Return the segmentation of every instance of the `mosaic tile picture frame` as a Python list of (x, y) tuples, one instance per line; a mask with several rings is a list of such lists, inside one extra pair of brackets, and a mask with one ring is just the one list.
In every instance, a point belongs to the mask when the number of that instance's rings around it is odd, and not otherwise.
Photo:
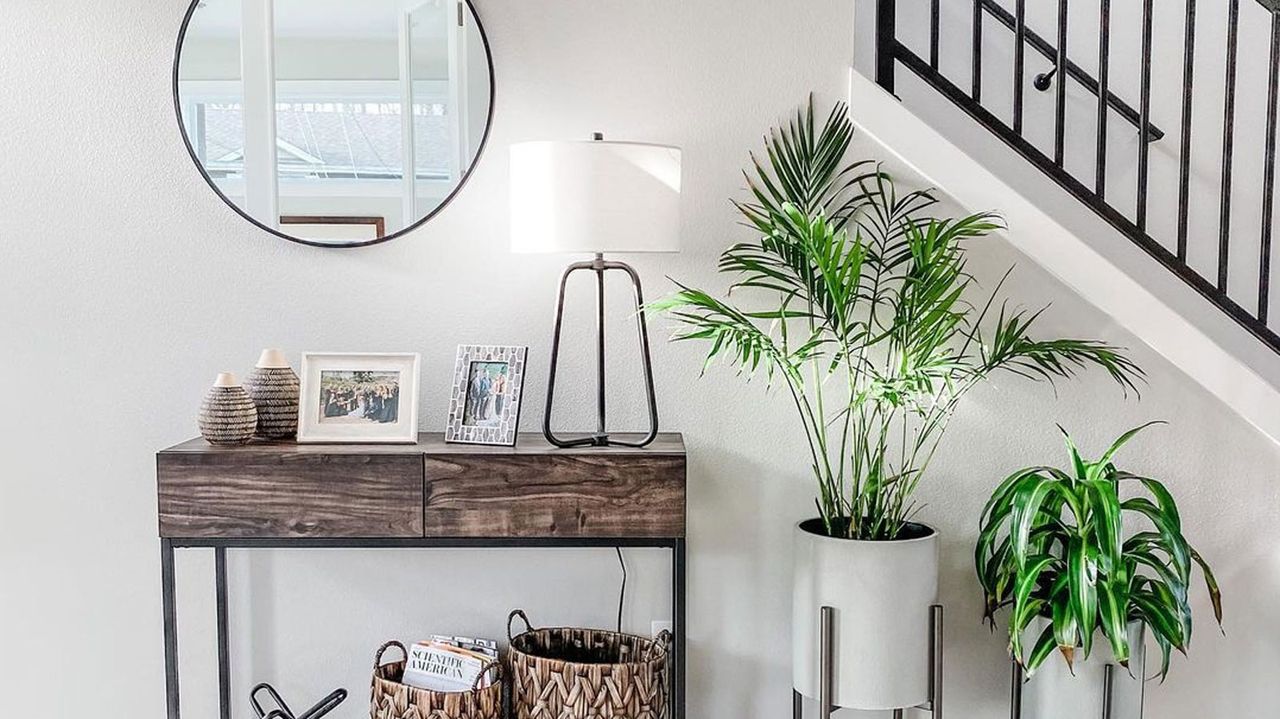
[(509, 446), (516, 445), (522, 400), (523, 384), (528, 347), (522, 346), (482, 345), (459, 345), (457, 354), (445, 434), (445, 442)]

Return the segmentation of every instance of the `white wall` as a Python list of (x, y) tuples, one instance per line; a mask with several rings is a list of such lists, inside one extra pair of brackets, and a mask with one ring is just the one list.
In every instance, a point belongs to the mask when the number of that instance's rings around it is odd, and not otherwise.
[[(455, 344), (476, 341), (528, 343), (535, 363), (546, 358), (552, 295), (564, 257), (511, 257), (506, 246), (506, 144), (523, 139), (609, 134), (685, 147), (684, 254), (635, 260), (654, 294), (667, 287), (663, 275), (723, 288), (712, 269), (717, 252), (743, 235), (726, 200), (741, 193), (740, 169), (766, 129), (814, 89), (823, 103), (844, 96), (850, 50), (850, 3), (705, 0), (695, 3), (479, 0), (479, 10), (493, 41), (498, 87), (493, 144), (457, 201), (412, 237), (361, 251), (316, 250), (279, 241), (246, 225), (207, 190), (181, 146), (169, 96), (169, 62), (183, 4), (7, 1), (0, 6), (0, 247), (0, 375), (7, 379), (0, 442), (0, 716), (159, 717), (163, 706), (153, 452), (193, 434), (198, 397), (218, 369), (246, 370), (261, 348), (413, 350), (423, 353), (423, 426), (440, 429)], [(1280, 609), (1267, 599), (1280, 589), (1280, 529), (1272, 519), (1280, 490), (1271, 476), (1280, 451), (1154, 354), (1138, 345), (1133, 352), (1152, 377), (1139, 403), (1095, 375), (1054, 392), (1005, 376), (976, 392), (963, 407), (923, 493), (924, 517), (944, 531), (942, 594), (948, 606), (948, 715), (986, 719), (1007, 715), (1003, 641), (982, 628), (970, 554), (976, 517), (988, 490), (1011, 468), (1059, 458), (1057, 421), (1093, 450), (1129, 426), (1157, 417), (1174, 423), (1143, 438), (1126, 457), (1132, 467), (1166, 479), (1182, 502), (1188, 534), (1217, 569), (1227, 594), (1228, 636), (1216, 636), (1201, 593), (1195, 645), (1164, 686), (1149, 688), (1150, 717), (1270, 717), (1280, 668)], [(655, 358), (664, 424), (685, 431), (690, 450), (690, 716), (775, 718), (788, 711), (790, 530), (813, 507), (799, 431), (784, 400), (718, 371), (698, 380), (699, 348), (658, 344)], [(238, 712), (248, 680), (278, 680), (299, 705), (341, 683), (354, 693), (340, 717), (362, 716), (370, 653), (383, 639), (446, 629), (499, 635), (507, 608), (524, 604), (538, 621), (606, 625), (614, 609), (617, 569), (608, 551), (559, 553), (397, 552), (359, 554), (282, 552), (233, 557)], [(213, 717), (209, 558), (184, 554), (180, 559), (186, 708), (190, 717)], [(1010, 287), (1015, 299), (1034, 305), (1053, 302), (1042, 331), (1135, 341), (1034, 266), (1023, 260)], [(663, 554), (633, 552), (627, 627), (638, 632), (668, 613)], [(994, 240), (974, 250), (973, 267), (988, 282), (1019, 256)], [(526, 429), (536, 428), (546, 384), (536, 364), (527, 389)], [(615, 408), (637, 395), (636, 373), (619, 350)], [(567, 343), (587, 343), (589, 312), (579, 308)], [(618, 342), (632, 341), (622, 302), (615, 304)], [(570, 397), (585, 421), (590, 387)], [(65, 681), (63, 659), (77, 660), (76, 680)]]

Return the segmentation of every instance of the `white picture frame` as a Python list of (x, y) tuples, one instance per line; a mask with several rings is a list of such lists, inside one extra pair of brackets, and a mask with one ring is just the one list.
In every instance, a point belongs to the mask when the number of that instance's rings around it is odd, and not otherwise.
[(418, 391), (420, 356), (415, 353), (350, 353), (306, 352), (302, 354), (298, 433), (298, 443), (415, 443), (418, 439)]
[[(528, 347), (521, 346), (489, 345), (459, 345), (457, 353), (445, 433), (445, 442), (507, 446), (514, 446), (517, 442)], [(483, 398), (476, 395), (473, 385), (479, 378), (478, 372), (486, 375), (492, 383), (482, 391)], [(475, 409), (477, 402), (482, 409), (478, 413)]]

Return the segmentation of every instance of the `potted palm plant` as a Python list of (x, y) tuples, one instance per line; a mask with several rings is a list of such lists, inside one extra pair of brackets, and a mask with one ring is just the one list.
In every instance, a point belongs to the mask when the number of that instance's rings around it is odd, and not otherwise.
[(1086, 339), (1036, 339), (1031, 331), (1039, 313), (1010, 309), (999, 300), (999, 285), (984, 301), (972, 302), (975, 281), (967, 272), (964, 246), (1001, 226), (990, 213), (945, 220), (927, 214), (936, 201), (928, 191), (901, 192), (874, 162), (846, 160), (854, 128), (842, 103), (818, 124), (811, 99), (787, 124), (772, 131), (765, 141), (765, 159), (754, 157), (746, 176), (751, 198), (735, 205), (756, 237), (724, 251), (718, 269), (734, 277), (729, 299), (678, 283), (679, 291), (651, 306), (680, 323), (675, 339), (709, 342), (707, 365), (722, 357), (747, 375), (764, 374), (770, 385), (784, 387), (806, 439), (806, 461), (817, 483), (816, 516), (799, 523), (795, 531), (794, 686), (807, 696), (817, 697), (817, 637), (820, 606), (836, 607), (837, 680), (833, 699), (838, 706), (867, 709), (903, 708), (928, 700), (928, 612), (937, 597), (938, 532), (915, 519), (919, 504), (913, 499), (961, 397), (990, 375), (1001, 370), (1049, 381), (1067, 378), (1088, 365), (1101, 368), (1127, 389), (1142, 373), (1117, 347)]
[[(1222, 619), (1221, 592), (1209, 566), (1182, 534), (1179, 510), (1169, 490), (1158, 480), (1117, 469), (1112, 460), (1119, 449), (1149, 424), (1126, 432), (1097, 461), (1086, 461), (1064, 430), (1071, 468), (1031, 467), (1013, 473), (1001, 483), (984, 509), (975, 556), (977, 572), (985, 596), (986, 618), (994, 629), (996, 612), (1008, 609), (1009, 650), (1030, 678), (1024, 697), (1026, 716), (1042, 719), (1077, 717), (1081, 706), (1102, 706), (1102, 666), (1111, 661), (1130, 668), (1116, 692), (1111, 717), (1141, 717), (1144, 646), (1148, 635), (1161, 650), (1160, 679), (1167, 675), (1172, 649), (1185, 653), (1193, 633), (1189, 596), (1193, 564), (1200, 566), (1219, 627)], [(1095, 639), (1106, 641), (1110, 655), (1093, 653)], [(1045, 665), (1056, 648), (1065, 662)], [(1071, 680), (1073, 673), (1092, 679)]]

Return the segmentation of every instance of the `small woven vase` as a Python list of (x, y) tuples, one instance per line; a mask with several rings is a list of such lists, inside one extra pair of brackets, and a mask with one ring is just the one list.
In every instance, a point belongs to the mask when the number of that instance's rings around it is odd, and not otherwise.
[(252, 438), (257, 425), (257, 411), (253, 401), (243, 387), (239, 385), (233, 373), (221, 373), (204, 397), (198, 419), (201, 434), (208, 443), (219, 445), (232, 445), (246, 443)]
[(263, 351), (255, 368), (245, 381), (245, 388), (255, 405), (257, 412), (257, 436), (268, 439), (281, 439), (293, 437), (297, 434), (300, 390), (299, 378), (291, 368), (281, 350), (268, 349)]

